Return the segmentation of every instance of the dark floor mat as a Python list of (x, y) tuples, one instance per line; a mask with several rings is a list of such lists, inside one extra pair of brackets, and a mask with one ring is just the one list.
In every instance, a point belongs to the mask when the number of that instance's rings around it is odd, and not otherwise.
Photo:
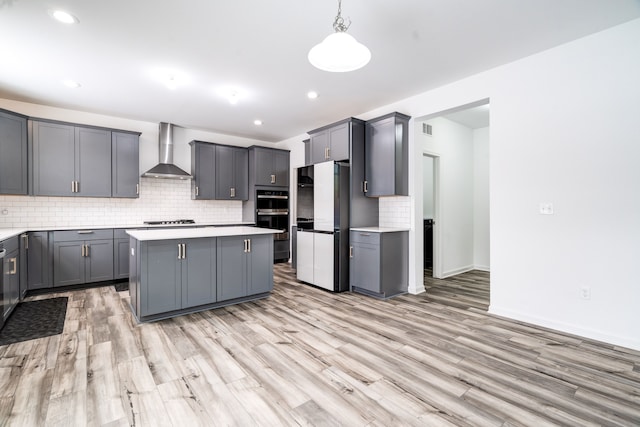
[(63, 330), (68, 300), (67, 296), (54, 298), (23, 302), (18, 304), (0, 332), (0, 346), (28, 340), (35, 339), (60, 334)]
[(116, 292), (128, 291), (129, 289), (129, 282), (120, 282), (122, 283), (118, 283), (114, 284), (114, 289), (115, 287)]

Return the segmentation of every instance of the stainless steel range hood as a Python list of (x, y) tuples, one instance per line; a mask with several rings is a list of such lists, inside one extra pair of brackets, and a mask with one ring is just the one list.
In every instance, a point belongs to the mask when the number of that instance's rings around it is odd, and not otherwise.
[(173, 151), (174, 147), (173, 136), (173, 124), (161, 122), (159, 125), (159, 164), (150, 169), (141, 176), (144, 177), (170, 179), (192, 179), (191, 175), (180, 168), (173, 164)]

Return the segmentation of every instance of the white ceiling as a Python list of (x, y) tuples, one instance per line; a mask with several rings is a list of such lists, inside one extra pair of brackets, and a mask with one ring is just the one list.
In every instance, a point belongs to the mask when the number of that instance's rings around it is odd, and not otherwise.
[[(307, 60), (307, 51), (331, 32), (338, 0), (255, 0), (233, 1), (197, 0), (174, 1), (162, 0), (0, 0), (0, 97), (151, 122), (168, 121), (184, 127), (271, 141), (286, 139), (349, 116), (355, 116), (384, 105), (639, 17), (640, 0), (343, 0), (343, 17), (353, 20), (349, 33), (371, 49), (373, 60), (363, 69), (349, 73), (327, 73), (313, 68)], [(234, 106), (217, 94), (219, 88), (230, 85), (240, 88), (247, 96)], [(80, 22), (70, 26), (55, 22), (47, 13), (55, 7), (69, 10)], [(184, 85), (171, 91), (155, 79), (162, 72), (186, 76)], [(80, 89), (69, 89), (59, 82), (70, 78), (83, 84)], [(306, 98), (309, 89), (321, 94), (314, 102)], [(263, 119), (263, 126), (253, 126), (254, 119)]]

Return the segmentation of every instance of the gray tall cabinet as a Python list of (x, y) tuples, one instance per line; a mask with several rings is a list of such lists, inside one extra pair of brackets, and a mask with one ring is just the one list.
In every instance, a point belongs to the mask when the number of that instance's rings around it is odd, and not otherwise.
[(28, 143), (27, 134), (27, 117), (16, 113), (0, 109), (0, 194), (24, 195), (28, 194), (27, 165), (28, 165), (27, 148)]

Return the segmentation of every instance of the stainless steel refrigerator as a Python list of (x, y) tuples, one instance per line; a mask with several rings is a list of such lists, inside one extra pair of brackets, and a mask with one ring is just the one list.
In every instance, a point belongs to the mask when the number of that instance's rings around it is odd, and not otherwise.
[(313, 165), (313, 228), (307, 229), (298, 228), (296, 248), (296, 268), (298, 280), (335, 292), (345, 291), (349, 289), (349, 210), (350, 200), (349, 165), (346, 163), (329, 161)]

